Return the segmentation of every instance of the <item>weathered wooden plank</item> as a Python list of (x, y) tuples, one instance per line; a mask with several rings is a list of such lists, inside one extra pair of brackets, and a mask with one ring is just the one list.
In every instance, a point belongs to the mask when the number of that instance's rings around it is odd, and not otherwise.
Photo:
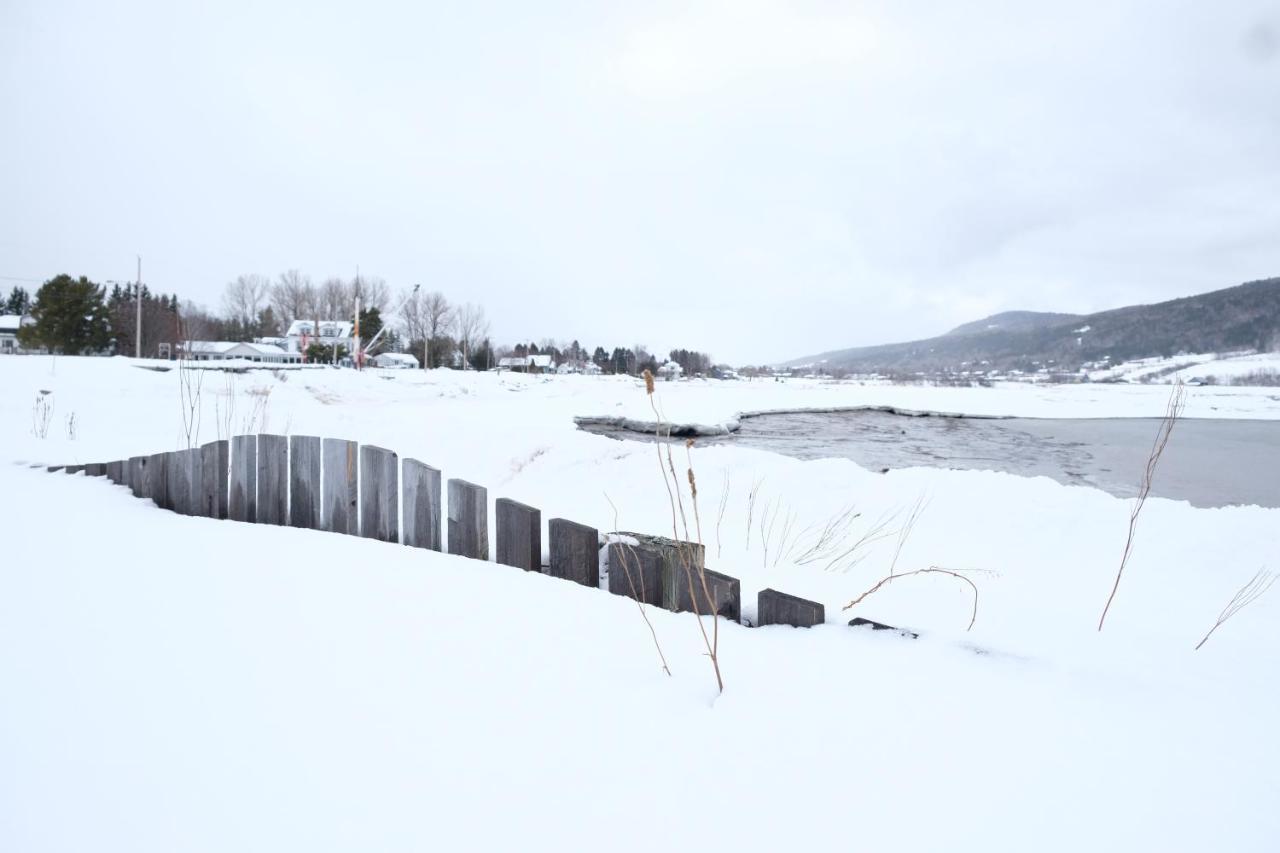
[(361, 485), (361, 518), (360, 527), (362, 536), (386, 542), (399, 542), (399, 467), (398, 456), (393, 451), (370, 445), (362, 445), (360, 449)]
[(87, 477), (97, 477), (105, 475), (105, 463), (89, 463), (83, 468)]
[[(736, 622), (741, 622), (741, 585), (739, 579), (707, 569), (701, 570), (707, 580), (705, 592), (697, 569), (687, 570), (684, 561), (675, 565), (673, 575), (677, 580), (672, 589), (674, 600), (669, 604), (667, 597), (668, 584), (664, 581), (664, 606), (677, 612), (696, 612), (703, 616), (713, 612)], [(707, 598), (707, 591), (712, 598)]]
[(662, 552), (642, 543), (635, 545), (624, 542), (616, 542), (609, 545), (608, 554), (609, 575), (608, 588), (611, 593), (626, 596), (659, 607), (663, 606), (662, 569)]
[(333, 532), (355, 535), (359, 535), (359, 525), (357, 501), (359, 481), (357, 443), (353, 441), (325, 438), (322, 443), (323, 473), (322, 529)]
[(167, 502), (166, 508), (181, 514), (187, 514), (187, 499), (189, 487), (185, 470), (186, 458), (183, 451), (165, 453), (166, 498)]
[(541, 515), (540, 510), (506, 498), (499, 498), (495, 503), (496, 562), (530, 571), (541, 571)]
[(79, 465), (67, 465), (62, 468), (64, 473), (69, 474), (74, 474), (79, 473), (83, 470), (83, 466)]
[(797, 627), (811, 627), (825, 622), (825, 609), (823, 604), (771, 589), (766, 589), (759, 592), (757, 598), (757, 625), (762, 626), (779, 624)]
[(270, 434), (259, 434), (257, 444), (257, 523), (279, 525), (286, 525), (288, 518), (288, 440), (285, 436)]
[(321, 525), (321, 509), (322, 441), (318, 436), (290, 436), (290, 526), (311, 529), (319, 529)]
[(145, 469), (147, 457), (143, 456), (134, 456), (128, 460), (127, 482), (131, 491), (135, 497), (144, 497), (145, 485)]
[(439, 470), (413, 459), (404, 459), (403, 464), (403, 541), (405, 545), (439, 551), (443, 548), (441, 528), (441, 474)]
[(551, 519), (548, 524), (550, 551), (550, 575), (592, 587), (599, 587), (599, 535), (596, 529), (563, 519)]
[(229, 441), (224, 439), (204, 444), (201, 448), (201, 487), (200, 492), (201, 514), (207, 517), (217, 519), (227, 519), (229, 514), (228, 482), (229, 472)]
[(124, 471), (126, 464), (125, 460), (116, 460), (111, 462), (107, 463), (107, 476), (112, 483), (120, 485), (124, 483)]
[(186, 457), (187, 481), (186, 514), (199, 517), (207, 517), (205, 506), (202, 500), (203, 490), (203, 454), (201, 448), (193, 448), (184, 451)]
[(483, 487), (458, 479), (449, 479), (448, 484), (448, 553), (487, 561), (489, 557), (487, 490)]
[(167, 454), (159, 453), (147, 456), (146, 469), (146, 490), (144, 496), (150, 498), (159, 508), (169, 508), (168, 491), (168, 475), (166, 463)]
[(257, 435), (242, 435), (231, 438), (231, 447), (228, 515), (231, 520), (254, 523), (257, 518), (256, 502), (257, 494), (256, 482), (257, 476)]

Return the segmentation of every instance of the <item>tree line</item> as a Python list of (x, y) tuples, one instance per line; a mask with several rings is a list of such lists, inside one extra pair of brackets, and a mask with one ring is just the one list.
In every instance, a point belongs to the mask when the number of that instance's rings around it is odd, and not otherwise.
[[(176, 295), (154, 295), (145, 284), (142, 288), (142, 353), (154, 357), (162, 344), (176, 345), (187, 340), (251, 341), (281, 337), (296, 320), (351, 321), (359, 304), (361, 339), (368, 343), (389, 323), (378, 344), (381, 351), (407, 351), (417, 356), (423, 367), (493, 368), (505, 356), (549, 355), (554, 366), (568, 363), (582, 369), (590, 361), (604, 373), (638, 375), (647, 369), (656, 373), (662, 361), (642, 345), (612, 348), (583, 346), (576, 340), (564, 345), (550, 339), (495, 348), (483, 307), (470, 303), (454, 304), (443, 293), (410, 286), (394, 295), (384, 279), (374, 276), (330, 277), (317, 284), (300, 270), (289, 269), (272, 280), (260, 274), (241, 274), (224, 286), (219, 313), (179, 300)], [(84, 278), (59, 275), (43, 284), (32, 299), (23, 288), (15, 288), (4, 305), (5, 313), (31, 314), (37, 322), (23, 331), (22, 346), (69, 354), (134, 352), (137, 332), (137, 289), (114, 284), (109, 290)], [(709, 353), (676, 348), (665, 359), (679, 364), (685, 375), (709, 374), (713, 366)], [(309, 359), (327, 361), (347, 355), (342, 347), (336, 353), (313, 341), (306, 352)]]

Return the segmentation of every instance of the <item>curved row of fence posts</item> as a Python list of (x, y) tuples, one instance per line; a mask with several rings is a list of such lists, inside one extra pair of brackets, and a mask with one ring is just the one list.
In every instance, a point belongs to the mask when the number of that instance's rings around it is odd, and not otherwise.
[[(447, 480), (447, 504), (442, 504), (441, 470), (380, 447), (345, 440), (296, 435), (257, 434), (210, 442), (196, 448), (84, 465), (49, 466), (48, 470), (105, 477), (163, 508), (185, 515), (313, 529), (358, 536), (482, 560), (489, 560), (489, 502), (486, 488), (460, 479)], [(705, 550), (702, 545), (627, 532), (611, 539), (603, 550), (607, 591), (677, 612), (713, 613), (741, 623), (741, 581), (705, 568)], [(600, 588), (602, 540), (597, 529), (558, 517), (547, 520), (549, 564), (542, 565), (542, 521), (539, 509), (502, 497), (494, 501), (496, 562)], [(757, 623), (808, 627), (825, 621), (824, 605), (766, 588), (758, 593)], [(442, 509), (447, 505), (447, 537), (442, 537)], [(709, 599), (698, 574), (705, 574)]]

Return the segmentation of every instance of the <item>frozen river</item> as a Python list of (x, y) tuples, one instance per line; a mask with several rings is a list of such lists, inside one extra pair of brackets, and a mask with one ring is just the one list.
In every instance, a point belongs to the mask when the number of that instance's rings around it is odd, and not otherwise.
[[(801, 459), (847, 457), (872, 471), (919, 466), (998, 471), (1027, 476), (1045, 475), (1063, 483), (1092, 486), (1121, 497), (1135, 496), (1160, 420), (1151, 418), (1093, 419), (1062, 419), (922, 417), (879, 411), (767, 414), (742, 419), (740, 431), (730, 436), (698, 439), (699, 444), (728, 443), (771, 451)], [(1280, 508), (1280, 421), (1183, 418), (1177, 423), (1154, 482), (1153, 496), (1184, 500), (1201, 507), (1249, 504)], [(590, 431), (618, 438), (653, 440), (648, 436), (612, 428), (587, 427)]]

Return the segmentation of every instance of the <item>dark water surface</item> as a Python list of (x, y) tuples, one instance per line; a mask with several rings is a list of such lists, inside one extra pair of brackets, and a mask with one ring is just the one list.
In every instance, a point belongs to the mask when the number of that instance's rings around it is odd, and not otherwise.
[[(1161, 421), (1154, 418), (1085, 419), (999, 419), (911, 416), (879, 411), (759, 415), (741, 420), (741, 430), (731, 436), (699, 439), (698, 444), (736, 444), (804, 459), (844, 457), (874, 471), (918, 466), (998, 471), (1027, 476), (1045, 475), (1062, 483), (1092, 486), (1122, 497), (1134, 497)], [(1249, 504), (1280, 508), (1280, 421), (1216, 419), (1182, 419), (1177, 423), (1154, 480), (1153, 496), (1184, 500), (1201, 507)], [(590, 431), (618, 438), (653, 441), (652, 437), (615, 428), (585, 427)]]

